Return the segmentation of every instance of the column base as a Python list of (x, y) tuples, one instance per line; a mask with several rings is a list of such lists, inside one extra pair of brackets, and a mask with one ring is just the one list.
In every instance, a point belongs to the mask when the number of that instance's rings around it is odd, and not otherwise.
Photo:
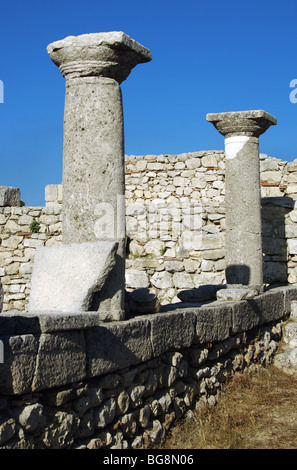
[(249, 286), (237, 284), (227, 284), (226, 289), (222, 289), (218, 291), (216, 297), (218, 301), (236, 301), (247, 300), (252, 299), (264, 291), (262, 286)]

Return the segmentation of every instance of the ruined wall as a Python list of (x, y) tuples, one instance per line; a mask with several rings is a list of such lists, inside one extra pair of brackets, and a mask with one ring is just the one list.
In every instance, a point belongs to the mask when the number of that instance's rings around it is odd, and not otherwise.
[[(0, 207), (0, 236), (1, 240), (0, 253), (0, 280), (2, 283), (4, 292), (3, 311), (12, 310), (25, 310), (27, 306), (29, 298), (31, 277), (35, 251), (37, 246), (41, 245), (52, 246), (53, 244), (61, 242), (61, 207)], [(39, 232), (35, 233), (30, 230), (30, 225), (34, 220), (40, 224)]]
[(70, 448), (91, 449), (106, 448), (115, 449), (138, 448), (161, 444), (174, 421), (206, 404), (214, 405), (226, 380), (238, 371), (252, 370), (272, 362), (282, 335), (282, 322), (291, 314), (291, 302), (297, 298), (296, 287), (279, 287), (258, 296), (251, 301), (231, 302), (214, 302), (200, 306), (186, 306), (157, 314), (134, 317), (128, 321), (105, 323), (99, 322), (97, 313), (71, 314), (0, 314), (0, 339), (4, 346), (4, 363), (0, 365), (0, 449)]
[[(180, 291), (208, 284), (221, 284), (225, 282), (224, 244), (225, 222), (224, 191), (224, 151), (200, 151), (188, 154), (133, 156), (126, 157), (126, 217), (129, 240), (126, 264), (126, 288), (131, 290), (141, 287), (149, 287), (156, 291), (162, 304), (179, 301), (177, 295)], [(48, 185), (45, 192), (46, 208), (14, 207), (0, 207), (0, 276), (4, 289), (4, 311), (13, 309), (26, 310), (30, 286), (30, 280), (35, 249), (38, 244), (50, 245), (61, 241), (61, 205), (62, 197), (60, 185)], [(264, 279), (266, 283), (287, 282), (293, 284), (297, 282), (297, 209), (294, 204), (297, 197), (297, 161), (286, 162), (260, 153), (264, 263)], [(28, 228), (33, 218), (40, 222), (40, 232), (32, 234)]]

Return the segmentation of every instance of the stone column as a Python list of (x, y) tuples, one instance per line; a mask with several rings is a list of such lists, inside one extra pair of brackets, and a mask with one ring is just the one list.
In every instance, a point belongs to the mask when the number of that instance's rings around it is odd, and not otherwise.
[(102, 318), (112, 310), (112, 319), (124, 319), (125, 258), (125, 207), (124, 200), (125, 188), (123, 110), (120, 83), (127, 78), (131, 71), (137, 64), (151, 61), (151, 52), (122, 32), (110, 32), (71, 36), (50, 44), (47, 49), (51, 59), (59, 68), (66, 81), (66, 90), (64, 116), (63, 171), (63, 210), (62, 235), (64, 244), (111, 240), (118, 242), (117, 263), (108, 282), (97, 299), (94, 298), (92, 309), (101, 312)]
[[(225, 138), (225, 156), (226, 160), (225, 177), (226, 234), (226, 274), (227, 288), (241, 288), (246, 287), (258, 293), (263, 291), (263, 262), (261, 216), (261, 190), (260, 183), (259, 138), (270, 126), (276, 124), (276, 118), (262, 110), (218, 113), (207, 114), (207, 118)], [(219, 291), (219, 295), (223, 295), (223, 291)]]

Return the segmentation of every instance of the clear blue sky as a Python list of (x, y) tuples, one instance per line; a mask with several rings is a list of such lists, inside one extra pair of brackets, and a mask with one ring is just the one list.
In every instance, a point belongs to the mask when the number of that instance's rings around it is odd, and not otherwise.
[(1, 185), (20, 187), (22, 198), (27, 205), (44, 205), (44, 187), (48, 185), (62, 182), (63, 117), (65, 82), (58, 69), (51, 61), (45, 48), (48, 44), (67, 36), (98, 32), (122, 31), (151, 50), (153, 60), (149, 63), (138, 65), (122, 85), (125, 125), (125, 153), (137, 155), (170, 153), (175, 154), (192, 151), (224, 148), (224, 139), (205, 118), (207, 113), (254, 109), (263, 109), (277, 117), (278, 125), (269, 129), (260, 139), (260, 151), (288, 161), (297, 158), (297, 103), (290, 103), (290, 81), (297, 78), (296, 34), (297, 0), (248, 0), (204, 0), (149, 0), (112, 0), (52, 0), (48, 2), (37, 0), (17, 1), (1, 3), (0, 58), (0, 78), (4, 85), (4, 103), (0, 104), (0, 131)]

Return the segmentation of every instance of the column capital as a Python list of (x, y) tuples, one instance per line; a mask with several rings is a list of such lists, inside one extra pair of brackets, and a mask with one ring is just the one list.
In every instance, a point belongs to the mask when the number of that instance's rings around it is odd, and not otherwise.
[(86, 34), (78, 36), (70, 36), (58, 41), (52, 43), (47, 46), (47, 51), (51, 59), (59, 68), (61, 73), (66, 79), (71, 78), (94, 76), (110, 77), (120, 83), (127, 78), (131, 71), (137, 64), (148, 62), (152, 59), (151, 52), (146, 48), (121, 31), (109, 32)]
[(217, 113), (213, 113), (207, 114), (206, 119), (213, 124), (218, 131), (225, 137), (240, 136), (245, 136), (258, 137), (262, 134), (272, 125), (276, 125), (277, 119), (270, 114), (262, 110), (250, 110), (246, 111), (231, 112)]

